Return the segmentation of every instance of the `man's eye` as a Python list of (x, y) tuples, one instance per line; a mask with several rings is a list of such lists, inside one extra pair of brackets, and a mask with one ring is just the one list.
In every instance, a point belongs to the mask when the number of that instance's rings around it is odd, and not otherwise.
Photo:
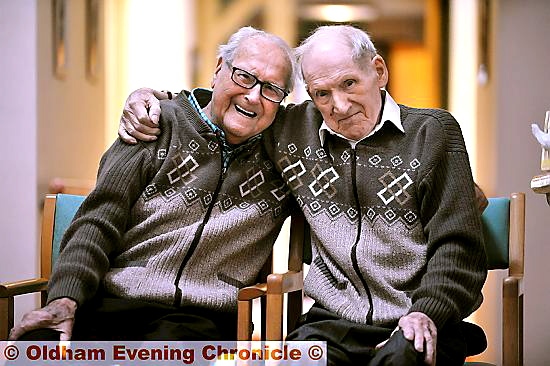
[(240, 80), (244, 82), (251, 82), (253, 81), (253, 77), (250, 75), (246, 73), (244, 73), (240, 72), (242, 73), (237, 73), (237, 75)]
[(347, 88), (349, 88), (355, 85), (355, 80), (349, 79), (344, 82), (344, 86)]
[(271, 93), (275, 93), (277, 89), (272, 85), (267, 83), (265, 84), (264, 85), (264, 90)]
[(324, 91), (316, 91), (315, 95), (317, 96), (315, 97), (322, 98), (328, 96), (328, 92)]

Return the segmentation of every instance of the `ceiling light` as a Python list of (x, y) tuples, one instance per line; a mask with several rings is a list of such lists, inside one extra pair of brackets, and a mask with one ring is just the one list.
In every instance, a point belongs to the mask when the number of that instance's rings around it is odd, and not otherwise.
[(299, 14), (301, 19), (317, 21), (342, 22), (365, 21), (372, 21), (378, 17), (378, 12), (372, 6), (366, 5), (305, 5), (300, 7)]

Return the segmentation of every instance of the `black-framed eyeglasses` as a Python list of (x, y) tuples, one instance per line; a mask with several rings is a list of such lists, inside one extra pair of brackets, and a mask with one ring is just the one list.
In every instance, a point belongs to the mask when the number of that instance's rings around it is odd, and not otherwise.
[(242, 87), (247, 89), (251, 89), (260, 83), (260, 94), (265, 98), (275, 103), (281, 103), (288, 94), (285, 90), (271, 83), (262, 81), (253, 75), (246, 71), (236, 67), (229, 65), (232, 69), (232, 73), (231, 78), (233, 82)]

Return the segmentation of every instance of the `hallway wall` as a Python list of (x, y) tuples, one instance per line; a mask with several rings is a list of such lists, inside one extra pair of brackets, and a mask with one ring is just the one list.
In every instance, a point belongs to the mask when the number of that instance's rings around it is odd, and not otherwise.
[[(1, 234), (0, 245), (0, 281), (10, 281), (33, 277), (37, 268), (36, 251), (38, 211), (36, 199), (36, 176), (37, 160), (36, 133), (37, 117), (36, 100), (37, 96), (36, 17), (36, 0), (0, 0), (0, 120), (0, 129), (2, 136), (0, 147), (0, 166), (2, 170), (0, 185), (2, 200), (0, 212), (0, 230)], [(27, 307), (34, 303), (34, 298), (26, 297), (17, 302)]]
[(525, 365), (550, 365), (550, 353), (547, 348), (550, 343), (550, 318), (547, 313), (550, 306), (550, 288), (548, 284), (548, 262), (550, 258), (550, 209), (543, 195), (533, 193), (530, 188), (530, 179), (540, 173), (541, 148), (531, 134), (530, 123), (537, 123), (542, 127), (546, 111), (550, 109), (550, 44), (548, 38), (550, 34), (550, 2), (543, 0), (500, 0), (498, 4), (499, 11), (496, 34), (495, 73), (498, 77), (495, 97), (494, 114), (496, 144), (494, 154), (496, 158), (495, 171), (495, 193), (500, 194), (520, 190), (526, 192), (525, 307)]
[(57, 78), (53, 72), (53, 49), (51, 40), (52, 12), (50, 1), (37, 1), (37, 54), (38, 58), (37, 69), (37, 86), (39, 93), (37, 99), (37, 122), (38, 174), (37, 178), (39, 201), (47, 191), (49, 182), (54, 177), (94, 180), (100, 158), (104, 150), (105, 122), (105, 74), (102, 59), (104, 47), (103, 26), (99, 23), (98, 58), (98, 74), (93, 80), (86, 76), (85, 0), (66, 1), (66, 69), (64, 78)]

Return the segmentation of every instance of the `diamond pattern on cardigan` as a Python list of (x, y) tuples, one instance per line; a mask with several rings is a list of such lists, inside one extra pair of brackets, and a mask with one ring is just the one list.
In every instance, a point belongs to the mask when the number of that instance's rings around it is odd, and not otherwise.
[(172, 159), (172, 161), (175, 166), (172, 170), (167, 173), (170, 184), (173, 184), (179, 181), (180, 179), (183, 180), (184, 184), (187, 185), (194, 181), (198, 177), (192, 173), (193, 171), (199, 168), (199, 165), (195, 159), (190, 155), (184, 158), (181, 153), (177, 153)]
[(394, 200), (400, 204), (400, 205), (404, 205), (412, 196), (408, 193), (406, 189), (413, 184), (412, 180), (406, 172), (402, 174), (398, 177), (395, 176), (392, 171), (387, 171), (385, 174), (378, 178), (378, 181), (385, 187), (376, 193), (386, 206), (388, 204)]
[(309, 184), (309, 188), (312, 193), (314, 197), (317, 197), (324, 192), (329, 199), (335, 196), (338, 192), (333, 184), (340, 177), (336, 171), (332, 166), (327, 169), (323, 170), (323, 168), (317, 164), (313, 168), (311, 173), (315, 179)]
[(239, 190), (242, 197), (245, 197), (249, 195), (253, 197), (259, 197), (263, 192), (260, 187), (265, 183), (265, 179), (261, 170), (256, 172), (252, 169), (248, 169), (246, 173), (247, 173), (247, 180), (239, 185)]
[(280, 159), (278, 163), (282, 168), (282, 173), (281, 171), (282, 176), (286, 179), (287, 183), (293, 188), (297, 188), (302, 186), (303, 182), (301, 181), (300, 177), (306, 173), (306, 169), (301, 159), (295, 163), (291, 163), (288, 156), (284, 156), (284, 157)]

